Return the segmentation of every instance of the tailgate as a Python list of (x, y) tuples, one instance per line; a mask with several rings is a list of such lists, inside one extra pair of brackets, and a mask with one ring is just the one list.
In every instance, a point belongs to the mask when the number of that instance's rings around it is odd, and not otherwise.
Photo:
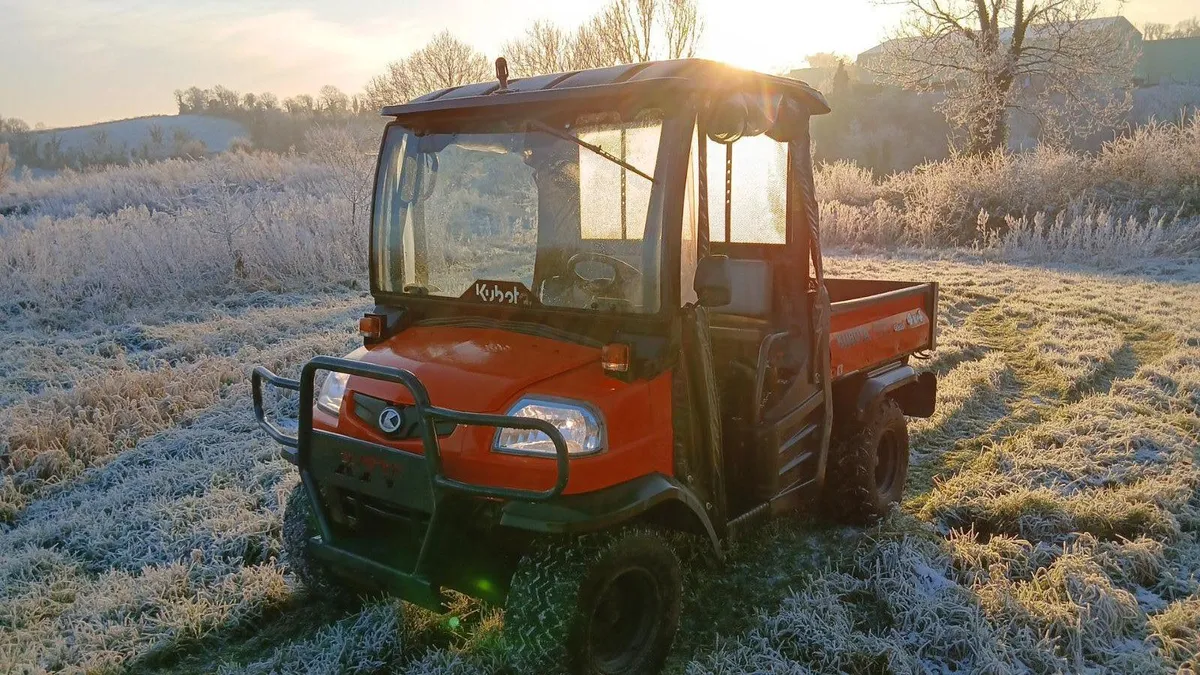
[(915, 352), (934, 349), (935, 343), (937, 283), (918, 283), (881, 293), (831, 303), (831, 333), (830, 337), (831, 371), (835, 378), (870, 370), (881, 365), (898, 360)]

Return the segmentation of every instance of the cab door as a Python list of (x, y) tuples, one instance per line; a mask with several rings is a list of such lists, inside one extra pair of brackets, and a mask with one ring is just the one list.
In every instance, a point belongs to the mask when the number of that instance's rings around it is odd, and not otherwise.
[(708, 139), (694, 149), (705, 170), (697, 189), (705, 193), (708, 213), (701, 213), (698, 255), (727, 255), (731, 289), (730, 303), (708, 310), (715, 379), (719, 387), (722, 428), (722, 459), (729, 518), (766, 510), (777, 512), (797, 507), (805, 495), (821, 486), (827, 445), (825, 412), (819, 331), (814, 331), (813, 295), (809, 293), (812, 225), (815, 218), (806, 119), (803, 130), (784, 142), (765, 134), (742, 137), (728, 144)]

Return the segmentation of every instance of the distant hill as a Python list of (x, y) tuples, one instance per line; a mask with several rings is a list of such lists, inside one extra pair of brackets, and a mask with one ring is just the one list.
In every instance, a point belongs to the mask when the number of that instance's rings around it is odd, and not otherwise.
[[(83, 126), (32, 131), (29, 135), (29, 143), (36, 146), (38, 154), (43, 157), (53, 154), (60, 156), (96, 156), (157, 159), (179, 154), (181, 149), (188, 150), (187, 154), (203, 154), (227, 151), (234, 139), (248, 137), (249, 133), (245, 126), (234, 120), (198, 115), (159, 115), (107, 122)], [(58, 146), (52, 150), (46, 146)]]

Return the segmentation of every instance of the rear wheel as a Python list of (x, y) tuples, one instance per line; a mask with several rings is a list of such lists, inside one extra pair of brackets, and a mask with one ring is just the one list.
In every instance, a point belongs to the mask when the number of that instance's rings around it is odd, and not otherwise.
[(874, 403), (858, 431), (839, 440), (831, 450), (830, 464), (825, 481), (826, 509), (829, 514), (839, 520), (858, 525), (869, 524), (886, 515), (891, 506), (901, 500), (907, 477), (909, 458), (909, 442), (906, 419), (897, 403), (884, 395)]
[(315, 559), (309, 551), (308, 541), (319, 534), (315, 516), (307, 493), (303, 484), (297, 484), (289, 495), (285, 509), (283, 527), (283, 557), (288, 567), (312, 595), (320, 599), (340, 605), (352, 604), (358, 595), (338, 580), (321, 561)]
[(504, 632), (510, 655), (521, 672), (552, 672), (565, 666), (572, 674), (601, 675), (656, 673), (664, 662), (678, 626), (681, 605), (682, 583), (679, 559), (662, 537), (646, 530), (626, 530), (613, 535), (586, 535), (573, 541), (545, 542), (523, 557), (514, 576), (507, 603)]

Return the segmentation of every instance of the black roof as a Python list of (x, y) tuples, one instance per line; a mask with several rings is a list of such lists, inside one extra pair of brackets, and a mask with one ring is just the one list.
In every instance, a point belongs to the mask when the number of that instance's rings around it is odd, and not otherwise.
[(652, 87), (658, 85), (680, 86), (698, 90), (720, 90), (735, 87), (741, 89), (758, 89), (791, 95), (812, 114), (823, 114), (829, 112), (828, 104), (820, 93), (802, 81), (740, 69), (714, 61), (702, 59), (681, 59), (675, 60), (643, 62), (602, 68), (536, 76), (510, 80), (507, 89), (500, 93), (498, 81), (494, 81), (451, 87), (423, 95), (405, 104), (383, 107), (383, 116), (399, 116), (445, 110), (546, 99), (575, 95), (598, 95), (638, 87)]

